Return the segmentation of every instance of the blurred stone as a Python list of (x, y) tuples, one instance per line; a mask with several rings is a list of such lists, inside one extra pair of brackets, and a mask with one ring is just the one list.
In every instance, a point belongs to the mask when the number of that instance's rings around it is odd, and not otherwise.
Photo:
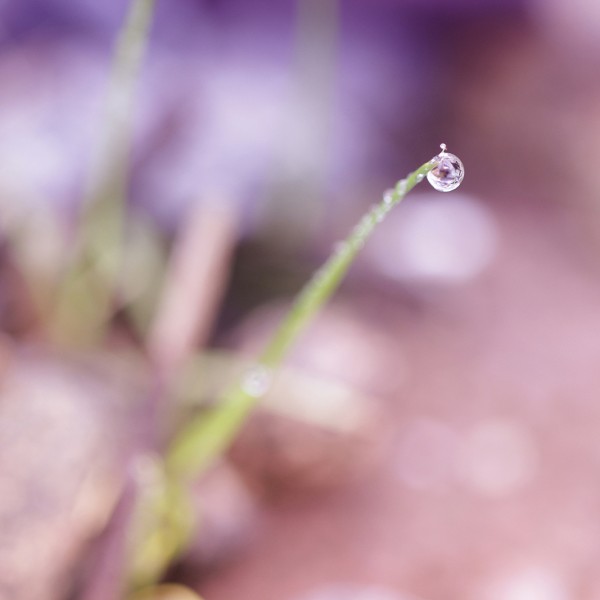
[(98, 372), (29, 352), (14, 357), (2, 383), (0, 409), (0, 597), (12, 600), (51, 600), (63, 598), (72, 583), (73, 574), (82, 557), (83, 550), (94, 535), (100, 531), (110, 514), (120, 487), (120, 466), (124, 444), (124, 433), (120, 428), (127, 405), (123, 400), (128, 392)]
[[(382, 419), (380, 402), (371, 394), (385, 389), (387, 382), (386, 372), (393, 368), (396, 377), (401, 378), (405, 367), (404, 357), (390, 338), (380, 329), (363, 319), (356, 308), (338, 303), (325, 308), (291, 353), (290, 366), (275, 376), (271, 388), (249, 419), (233, 447), (231, 457), (234, 463), (261, 492), (269, 495), (331, 488), (360, 477), (377, 458), (387, 431)], [(234, 344), (247, 353), (256, 353), (281, 318), (283, 311), (280, 306), (268, 306), (250, 316), (234, 336)]]
[(198, 527), (193, 540), (182, 558), (182, 565), (178, 572), (185, 579), (196, 577), (199, 569), (214, 569), (229, 561), (246, 547), (253, 534), (259, 514), (259, 510), (256, 498), (250, 491), (235, 469), (222, 462), (217, 465), (194, 486), (193, 496)]
[(293, 418), (264, 409), (259, 408), (250, 417), (248, 422), (236, 441), (230, 454), (232, 461), (259, 491), (268, 495), (275, 495), (303, 491), (314, 491), (335, 487), (364, 475), (368, 467), (377, 455), (377, 445), (373, 420), (362, 422), (356, 430), (347, 431), (318, 426), (313, 423)]

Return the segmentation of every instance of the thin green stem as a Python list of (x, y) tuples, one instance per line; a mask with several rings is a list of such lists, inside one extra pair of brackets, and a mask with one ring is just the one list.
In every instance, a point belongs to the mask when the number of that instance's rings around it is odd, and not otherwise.
[(356, 256), (378, 224), (434, 166), (433, 161), (429, 161), (413, 172), (385, 194), (381, 202), (370, 209), (352, 230), (346, 240), (337, 244), (333, 253), (302, 290), (293, 305), (255, 365), (238, 383), (226, 391), (215, 409), (209, 414), (196, 416), (176, 438), (167, 456), (167, 469), (177, 478), (188, 479), (198, 476), (219, 456), (228, 448), (243, 424), (247, 415), (267, 390), (274, 370), (280, 366), (291, 346), (338, 287)]

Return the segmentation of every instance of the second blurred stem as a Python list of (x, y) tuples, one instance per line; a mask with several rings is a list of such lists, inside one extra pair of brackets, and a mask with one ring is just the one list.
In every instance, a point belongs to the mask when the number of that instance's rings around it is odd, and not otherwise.
[(56, 304), (56, 312), (51, 322), (52, 332), (59, 342), (81, 346), (91, 345), (101, 340), (113, 311), (122, 259), (125, 211), (130, 161), (135, 95), (142, 63), (145, 55), (156, 0), (134, 0), (117, 42), (108, 89), (106, 112), (87, 190), (82, 221), (76, 238), (74, 256), (64, 282), (60, 287)]

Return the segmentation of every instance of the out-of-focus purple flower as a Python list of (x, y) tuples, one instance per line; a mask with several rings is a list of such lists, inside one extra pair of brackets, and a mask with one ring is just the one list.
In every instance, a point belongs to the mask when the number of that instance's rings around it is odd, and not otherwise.
[(96, 125), (99, 101), (103, 96), (103, 71), (97, 55), (72, 48), (67, 44), (49, 47), (36, 45), (4, 55), (0, 61), (0, 210), (4, 222), (16, 219), (37, 207), (61, 204), (79, 194), (93, 143), (93, 130)]

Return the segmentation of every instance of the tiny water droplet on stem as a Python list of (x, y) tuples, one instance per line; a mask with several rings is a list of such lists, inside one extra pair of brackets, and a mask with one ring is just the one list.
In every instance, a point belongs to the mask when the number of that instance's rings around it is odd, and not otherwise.
[(270, 370), (261, 365), (257, 365), (248, 371), (244, 378), (242, 386), (245, 393), (254, 398), (259, 398), (265, 395), (271, 386), (272, 376)]
[(386, 205), (392, 204), (394, 199), (394, 191), (393, 189), (389, 189), (384, 192), (383, 200)]

